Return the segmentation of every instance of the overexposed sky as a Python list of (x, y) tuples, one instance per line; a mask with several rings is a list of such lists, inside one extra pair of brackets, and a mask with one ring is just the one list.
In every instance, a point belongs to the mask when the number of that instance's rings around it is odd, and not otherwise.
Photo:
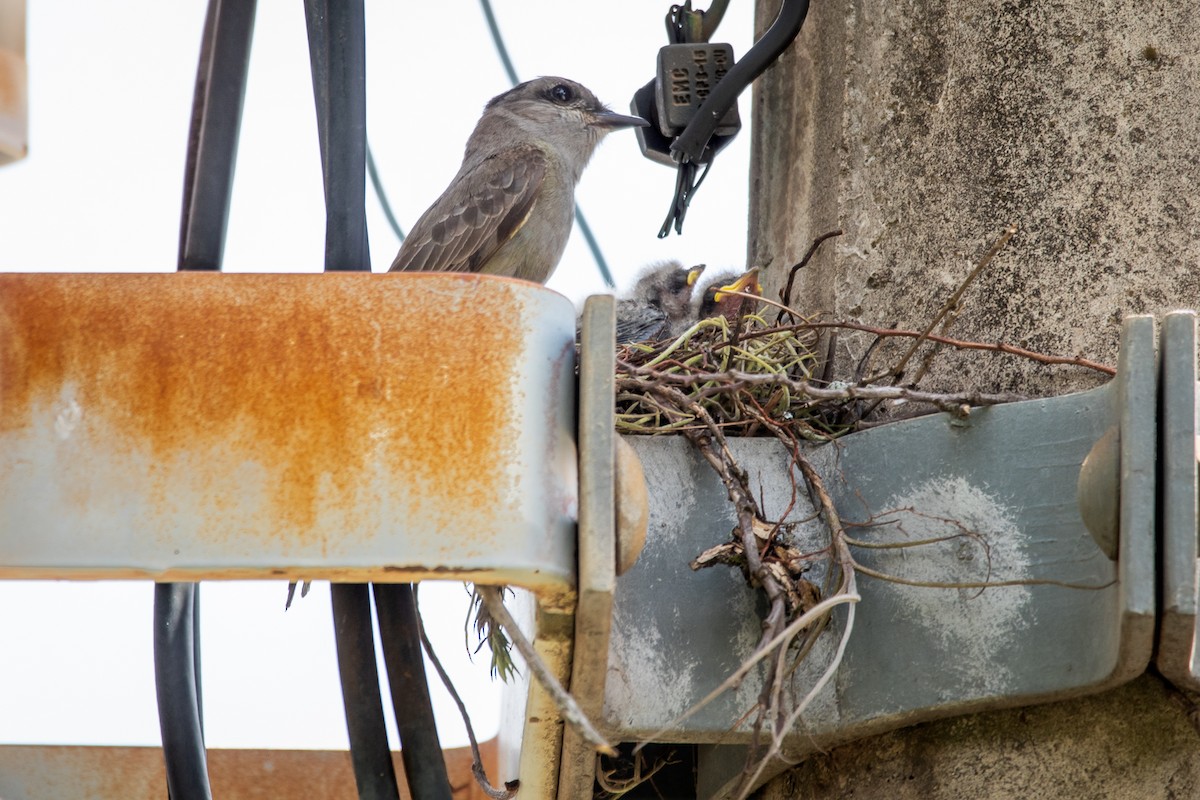
[[(0, 271), (172, 271), (176, 260), (184, 156), (205, 2), (28, 0), (28, 57), (30, 81), (30, 156), (0, 170)], [(148, 583), (94, 584), (0, 582), (0, 639), (8, 656), (0, 660), (0, 743), (159, 744), (151, 645), (152, 586)], [(466, 139), (487, 99), (509, 87), (476, 1), (426, 3), (367, 1), (368, 135), (395, 213), (407, 230), (458, 169)], [(322, 584), (284, 615), (285, 583), (206, 583), (202, 591), (202, 636), (206, 735), (210, 747), (346, 748), (327, 586)], [(304, 16), (301, 2), (259, 2), (225, 259), (227, 271), (317, 272), (324, 258), (324, 211)], [(688, 215), (682, 237), (655, 238), (673, 194), (674, 171), (641, 158), (632, 131), (616, 131), (603, 143), (576, 193), (621, 287), (646, 263), (669, 257), (716, 268), (745, 266), (749, 138), (746, 130), (719, 158)], [(495, 11), (522, 79), (550, 73), (578, 80), (617, 110), (626, 110), (632, 93), (651, 78), (669, 4), (630, 0), (599, 4), (495, 0)], [(423, 613), (435, 644), (471, 707), (478, 734), (488, 739), (497, 728), (498, 700), (482, 657), (474, 666), (464, 656), (462, 625), (467, 606), (461, 584), (423, 586)], [(578, 302), (604, 287), (578, 232), (549, 286)], [(367, 206), (373, 268), (385, 271), (399, 247), (369, 190)], [(715, 39), (731, 42), (739, 57), (750, 47), (752, 2), (734, 3)], [(445, 747), (467, 742), (449, 699), (435, 686), (435, 707)], [(740, 102), (745, 125), (750, 113), (748, 93)]]

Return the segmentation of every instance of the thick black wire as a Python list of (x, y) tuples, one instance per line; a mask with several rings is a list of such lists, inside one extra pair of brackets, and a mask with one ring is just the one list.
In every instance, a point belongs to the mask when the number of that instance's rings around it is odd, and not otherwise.
[[(362, 0), (304, 0), (326, 197), (326, 270), (370, 270), (366, 231), (365, 186), (367, 171), (365, 69), (365, 20)], [(335, 634), (338, 642), (339, 669), (359, 798), (374, 800), (398, 798), (392, 757), (387, 742), (370, 619), (369, 593), (366, 585), (333, 585)], [(447, 786), (439, 748), (436, 759), (404, 760), (409, 786), (424, 786), (440, 777)], [(424, 726), (437, 743), (432, 717), (410, 716), (409, 705), (393, 704), (400, 729)], [(384, 629), (381, 620), (381, 637), (387, 649), (411, 647), (420, 656), (419, 636), (415, 630), (409, 634), (410, 641), (392, 641), (405, 633)], [(427, 683), (423, 680), (406, 685), (407, 695), (429, 702)], [(394, 698), (397, 678), (392, 678)]]
[[(365, 217), (366, 146), (365, 125), (365, 21), (362, 1), (304, 0), (326, 207), (325, 271), (365, 271), (370, 267)], [(339, 670), (353, 766), (360, 800), (395, 800), (400, 795), (387, 738), (378, 681), (368, 587), (364, 584), (333, 584), (331, 594)]]
[(200, 724), (196, 677), (193, 667), (195, 662), (193, 616), (196, 584), (184, 583), (155, 583), (153, 643), (156, 691), (169, 797), (173, 800), (211, 800), (212, 795), (207, 772), (206, 753)]
[[(177, 267), (181, 270), (219, 270), (222, 260), (256, 5), (255, 0), (210, 0), (207, 8), (194, 91), (185, 168)], [(204, 740), (201, 675), (199, 583), (156, 584), (153, 616), (156, 692), (168, 793), (173, 800), (211, 799)]]
[(370, 271), (370, 266), (365, 213), (366, 171), (365, 19), (362, 0), (305, 0), (304, 6), (307, 26), (326, 206), (325, 271)]
[(741, 60), (737, 61), (711, 91), (690, 122), (672, 145), (672, 150), (678, 155), (692, 162), (700, 162), (709, 142), (725, 114), (743, 90), (768, 68), (793, 41), (801, 29), (809, 8), (809, 0), (783, 0), (779, 13), (770, 27)]
[[(408, 584), (373, 584), (375, 607), (401, 746), (401, 753), (413, 800), (451, 800), (452, 793), (437, 732), (424, 666), (417, 607), (413, 587)], [(426, 691), (415, 690), (426, 686)]]
[(333, 584), (330, 589), (339, 672), (355, 779), (360, 800), (397, 800), (399, 793), (386, 731), (375, 654), (369, 592), (366, 584)]
[(196, 718), (202, 745), (204, 744), (205, 735), (204, 730), (204, 711), (202, 681), (201, 626), (200, 611), (201, 584), (198, 582), (193, 584), (192, 601), (192, 618), (193, 674), (196, 699)]
[[(592, 255), (597, 267), (606, 286), (613, 289), (616, 285), (607, 262), (603, 255), (598, 241), (578, 204), (575, 205), (575, 219)], [(516, 71), (500, 32), (490, 0), (480, 0), (494, 45), (511, 84), (515, 85), (520, 82)]]
[(209, 0), (196, 78), (185, 168), (177, 268), (181, 270), (219, 270), (222, 260), (245, 89), (256, 4), (253, 0)]

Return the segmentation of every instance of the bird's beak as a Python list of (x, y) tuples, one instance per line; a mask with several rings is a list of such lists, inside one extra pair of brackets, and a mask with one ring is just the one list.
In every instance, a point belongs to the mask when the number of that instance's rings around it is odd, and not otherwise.
[(713, 297), (714, 302), (721, 302), (724, 293), (731, 292), (746, 292), (761, 295), (761, 288), (757, 279), (759, 271), (759, 267), (754, 267), (747, 271), (731, 284), (719, 287)]
[(597, 127), (613, 129), (632, 127), (644, 127), (649, 126), (649, 122), (641, 117), (637, 116), (619, 114), (607, 109), (601, 109), (590, 114), (589, 124)]
[(694, 287), (699, 278), (704, 271), (706, 267), (703, 263), (695, 266), (688, 271), (686, 282), (688, 287)]

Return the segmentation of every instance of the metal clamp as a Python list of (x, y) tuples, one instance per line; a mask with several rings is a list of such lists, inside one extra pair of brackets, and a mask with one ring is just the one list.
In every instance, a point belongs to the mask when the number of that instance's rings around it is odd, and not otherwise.
[(1160, 544), (1162, 572), (1162, 615), (1155, 663), (1163, 676), (1178, 686), (1200, 691), (1200, 661), (1194, 647), (1199, 636), (1197, 560), (1198, 515), (1197, 466), (1197, 352), (1196, 313), (1191, 311), (1177, 311), (1166, 315), (1162, 328), (1160, 355), (1161, 369), (1161, 427), (1162, 535)]
[[(931, 538), (958, 530), (967, 535), (937, 546), (855, 550), (855, 557), (874, 570), (917, 582), (1028, 581), (984, 590), (904, 585), (860, 575), (857, 621), (840, 668), (785, 747), (792, 759), (824, 746), (940, 717), (1103, 691), (1141, 674), (1150, 659), (1156, 611), (1154, 579), (1156, 403), (1154, 319), (1136, 316), (1125, 321), (1118, 377), (1102, 388), (1077, 394), (975, 410), (965, 421), (942, 414), (892, 424), (849, 436), (811, 453), (846, 523), (872, 523), (855, 529), (855, 537), (879, 543)], [(617, 585), (603, 724), (626, 740), (649, 737), (713, 689), (749, 655), (759, 633), (754, 594), (733, 571), (714, 569), (693, 573), (686, 564), (693, 556), (727, 536), (735, 521), (716, 476), (676, 437), (631, 439), (651, 480), (651, 535), (642, 559)], [(730, 727), (755, 701), (761, 685), (749, 677), (740, 688), (705, 707), (657, 741), (701, 743), (700, 797), (717, 796), (743, 765), (748, 726)], [(1082, 461), (1111, 427), (1119, 430), (1117, 558), (1111, 561), (1089, 531), (1076, 499)], [(773, 440), (754, 439), (729, 442), (774, 520), (793, 502), (788, 457)], [(829, 662), (845, 619), (835, 613), (833, 623), (794, 675), (796, 690), (811, 685)], [(818, 525), (804, 522), (814, 511), (798, 501), (788, 520), (799, 522), (796, 545), (803, 553), (822, 549), (829, 535)]]

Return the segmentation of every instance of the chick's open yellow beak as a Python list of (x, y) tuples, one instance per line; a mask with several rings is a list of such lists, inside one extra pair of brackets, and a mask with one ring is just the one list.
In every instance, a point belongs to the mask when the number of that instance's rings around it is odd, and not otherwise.
[(757, 280), (759, 271), (759, 267), (755, 267), (742, 274), (734, 283), (719, 287), (714, 295), (714, 301), (719, 302), (723, 299), (724, 293), (733, 292), (746, 292), (761, 295), (761, 287)]
[(707, 265), (703, 264), (698, 264), (689, 270), (686, 281), (689, 287), (694, 286), (705, 269)]

